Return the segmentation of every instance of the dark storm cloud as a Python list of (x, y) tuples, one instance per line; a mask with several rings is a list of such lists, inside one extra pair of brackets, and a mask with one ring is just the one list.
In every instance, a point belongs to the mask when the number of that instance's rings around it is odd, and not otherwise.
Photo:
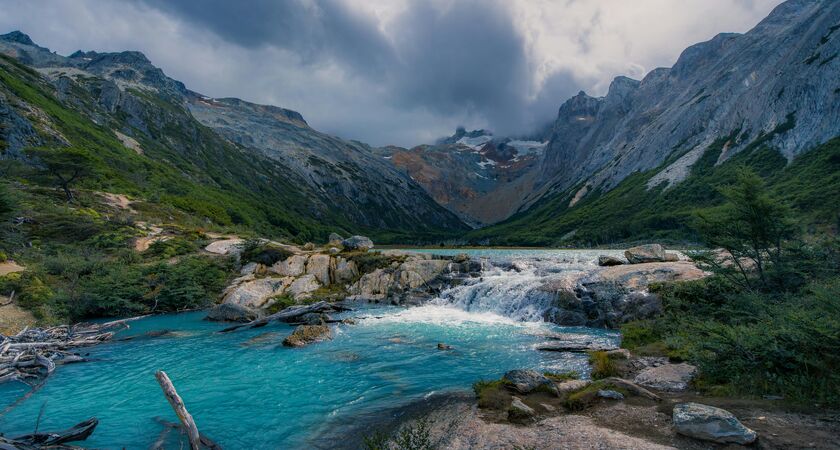
[(530, 81), (525, 42), (512, 23), (509, 10), (494, 1), (461, 1), (443, 5), (426, 2), (413, 2), (395, 19), (393, 39), (388, 39), (370, 19), (335, 1), (276, 1), (266, 0), (239, 2), (219, 0), (195, 1), (138, 0), (150, 6), (212, 31), (225, 40), (245, 47), (266, 46), (279, 48), (296, 53), (304, 64), (316, 65), (328, 61), (336, 62), (352, 76), (363, 77), (385, 89), (385, 93), (395, 104), (405, 108), (420, 108), (446, 115), (466, 114), (484, 119), (494, 130), (506, 132), (525, 126), (527, 95)]

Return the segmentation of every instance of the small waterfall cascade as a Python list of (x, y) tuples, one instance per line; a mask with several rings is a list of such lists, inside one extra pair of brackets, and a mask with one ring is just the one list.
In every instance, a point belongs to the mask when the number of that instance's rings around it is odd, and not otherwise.
[(519, 321), (543, 321), (547, 312), (553, 308), (559, 289), (573, 290), (577, 281), (597, 266), (597, 257), (601, 254), (619, 253), (614, 251), (557, 250), (537, 253), (532, 255), (522, 252), (506, 255), (502, 253), (493, 257), (482, 257), (482, 277), (465, 280), (465, 283), (445, 290), (432, 303), (437, 305), (455, 307), (469, 312), (484, 313), (488, 312)]

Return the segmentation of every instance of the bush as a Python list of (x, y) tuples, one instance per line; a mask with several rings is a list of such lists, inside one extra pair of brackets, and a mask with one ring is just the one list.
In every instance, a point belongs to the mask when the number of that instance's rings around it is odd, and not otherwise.
[(591, 377), (596, 380), (616, 376), (620, 376), (620, 371), (618, 366), (612, 358), (604, 351), (594, 351), (589, 353), (589, 361), (592, 367)]
[(506, 389), (506, 383), (502, 380), (495, 380), (489, 381), (483, 380), (479, 380), (472, 386), (478, 400), (478, 407), (483, 408), (501, 410), (507, 408), (511, 400), (511, 395)]
[(152, 243), (143, 255), (148, 257), (169, 258), (176, 256), (197, 252), (199, 248), (198, 242), (179, 236), (166, 239), (158, 240)]
[(268, 243), (264, 243), (257, 240), (249, 240), (244, 244), (241, 259), (244, 262), (254, 262), (268, 266), (275, 264), (276, 262), (284, 260), (294, 253), (281, 247)]

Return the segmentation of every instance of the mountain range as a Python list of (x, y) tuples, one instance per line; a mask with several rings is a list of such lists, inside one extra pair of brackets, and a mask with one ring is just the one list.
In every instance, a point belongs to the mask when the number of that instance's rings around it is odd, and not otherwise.
[[(119, 182), (98, 181), (100, 188), (121, 188), (128, 194), (159, 201), (214, 222), (266, 227), (291, 236), (325, 235), (331, 229), (347, 232), (364, 232), (390, 240), (434, 241), (444, 239), (487, 244), (589, 245), (631, 240), (653, 235), (685, 241), (692, 208), (714, 206), (720, 199), (716, 188), (731, 180), (735, 166), (753, 166), (815, 226), (837, 227), (837, 190), (837, 140), (840, 126), (840, 2), (825, 0), (788, 0), (745, 34), (724, 33), (685, 49), (672, 67), (652, 69), (641, 81), (617, 76), (603, 98), (581, 93), (561, 103), (554, 123), (530, 135), (503, 137), (489, 131), (457, 129), (455, 135), (412, 148), (367, 146), (313, 130), (299, 112), (228, 98), (213, 98), (189, 90), (182, 82), (171, 79), (139, 52), (103, 53), (79, 51), (65, 57), (39, 46), (20, 31), (0, 36), (3, 82), (0, 92), (2, 159), (34, 164), (23, 149), (48, 146), (85, 146), (94, 135), (125, 168), (140, 166), (182, 178), (178, 190), (168, 182), (141, 181), (136, 173), (121, 173)], [(62, 114), (89, 124), (96, 133), (69, 133)], [(814, 175), (802, 184), (803, 170)]]

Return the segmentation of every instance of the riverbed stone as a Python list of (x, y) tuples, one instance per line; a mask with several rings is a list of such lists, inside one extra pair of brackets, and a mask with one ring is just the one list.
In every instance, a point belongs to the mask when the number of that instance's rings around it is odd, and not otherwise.
[(666, 391), (683, 391), (687, 389), (689, 384), (696, 374), (697, 370), (695, 366), (685, 363), (678, 364), (666, 364), (646, 369), (637, 374), (634, 380), (637, 384), (650, 388)]
[(327, 340), (332, 338), (330, 328), (325, 325), (299, 325), (283, 342), (283, 346), (294, 347), (302, 347), (309, 344), (322, 341)]
[(680, 434), (698, 439), (724, 444), (732, 443), (744, 445), (753, 443), (757, 437), (756, 432), (746, 427), (731, 413), (723, 409), (697, 403), (685, 403), (674, 406), (672, 418), (675, 429)]
[(260, 316), (256, 310), (242, 305), (231, 303), (224, 303), (213, 306), (208, 312), (206, 319), (212, 321), (248, 322), (255, 320)]
[(508, 421), (515, 423), (526, 423), (532, 421), (536, 416), (536, 411), (532, 408), (526, 405), (520, 398), (513, 396), (511, 404), (508, 410)]
[(502, 379), (517, 391), (523, 394), (527, 394), (539, 389), (556, 394), (558, 394), (558, 390), (553, 381), (552, 381), (544, 375), (534, 370), (526, 370), (518, 369), (509, 371), (505, 373)]
[(598, 390), (597, 396), (601, 398), (613, 400), (624, 400), (624, 395), (617, 391), (608, 389)]
[(446, 260), (411, 260), (399, 265), (400, 275), (399, 281), (402, 286), (410, 289), (414, 289), (426, 286), (435, 278), (447, 271), (450, 262)]
[(625, 256), (630, 264), (648, 263), (665, 261), (665, 249), (659, 244), (648, 244), (630, 248), (625, 251)]

